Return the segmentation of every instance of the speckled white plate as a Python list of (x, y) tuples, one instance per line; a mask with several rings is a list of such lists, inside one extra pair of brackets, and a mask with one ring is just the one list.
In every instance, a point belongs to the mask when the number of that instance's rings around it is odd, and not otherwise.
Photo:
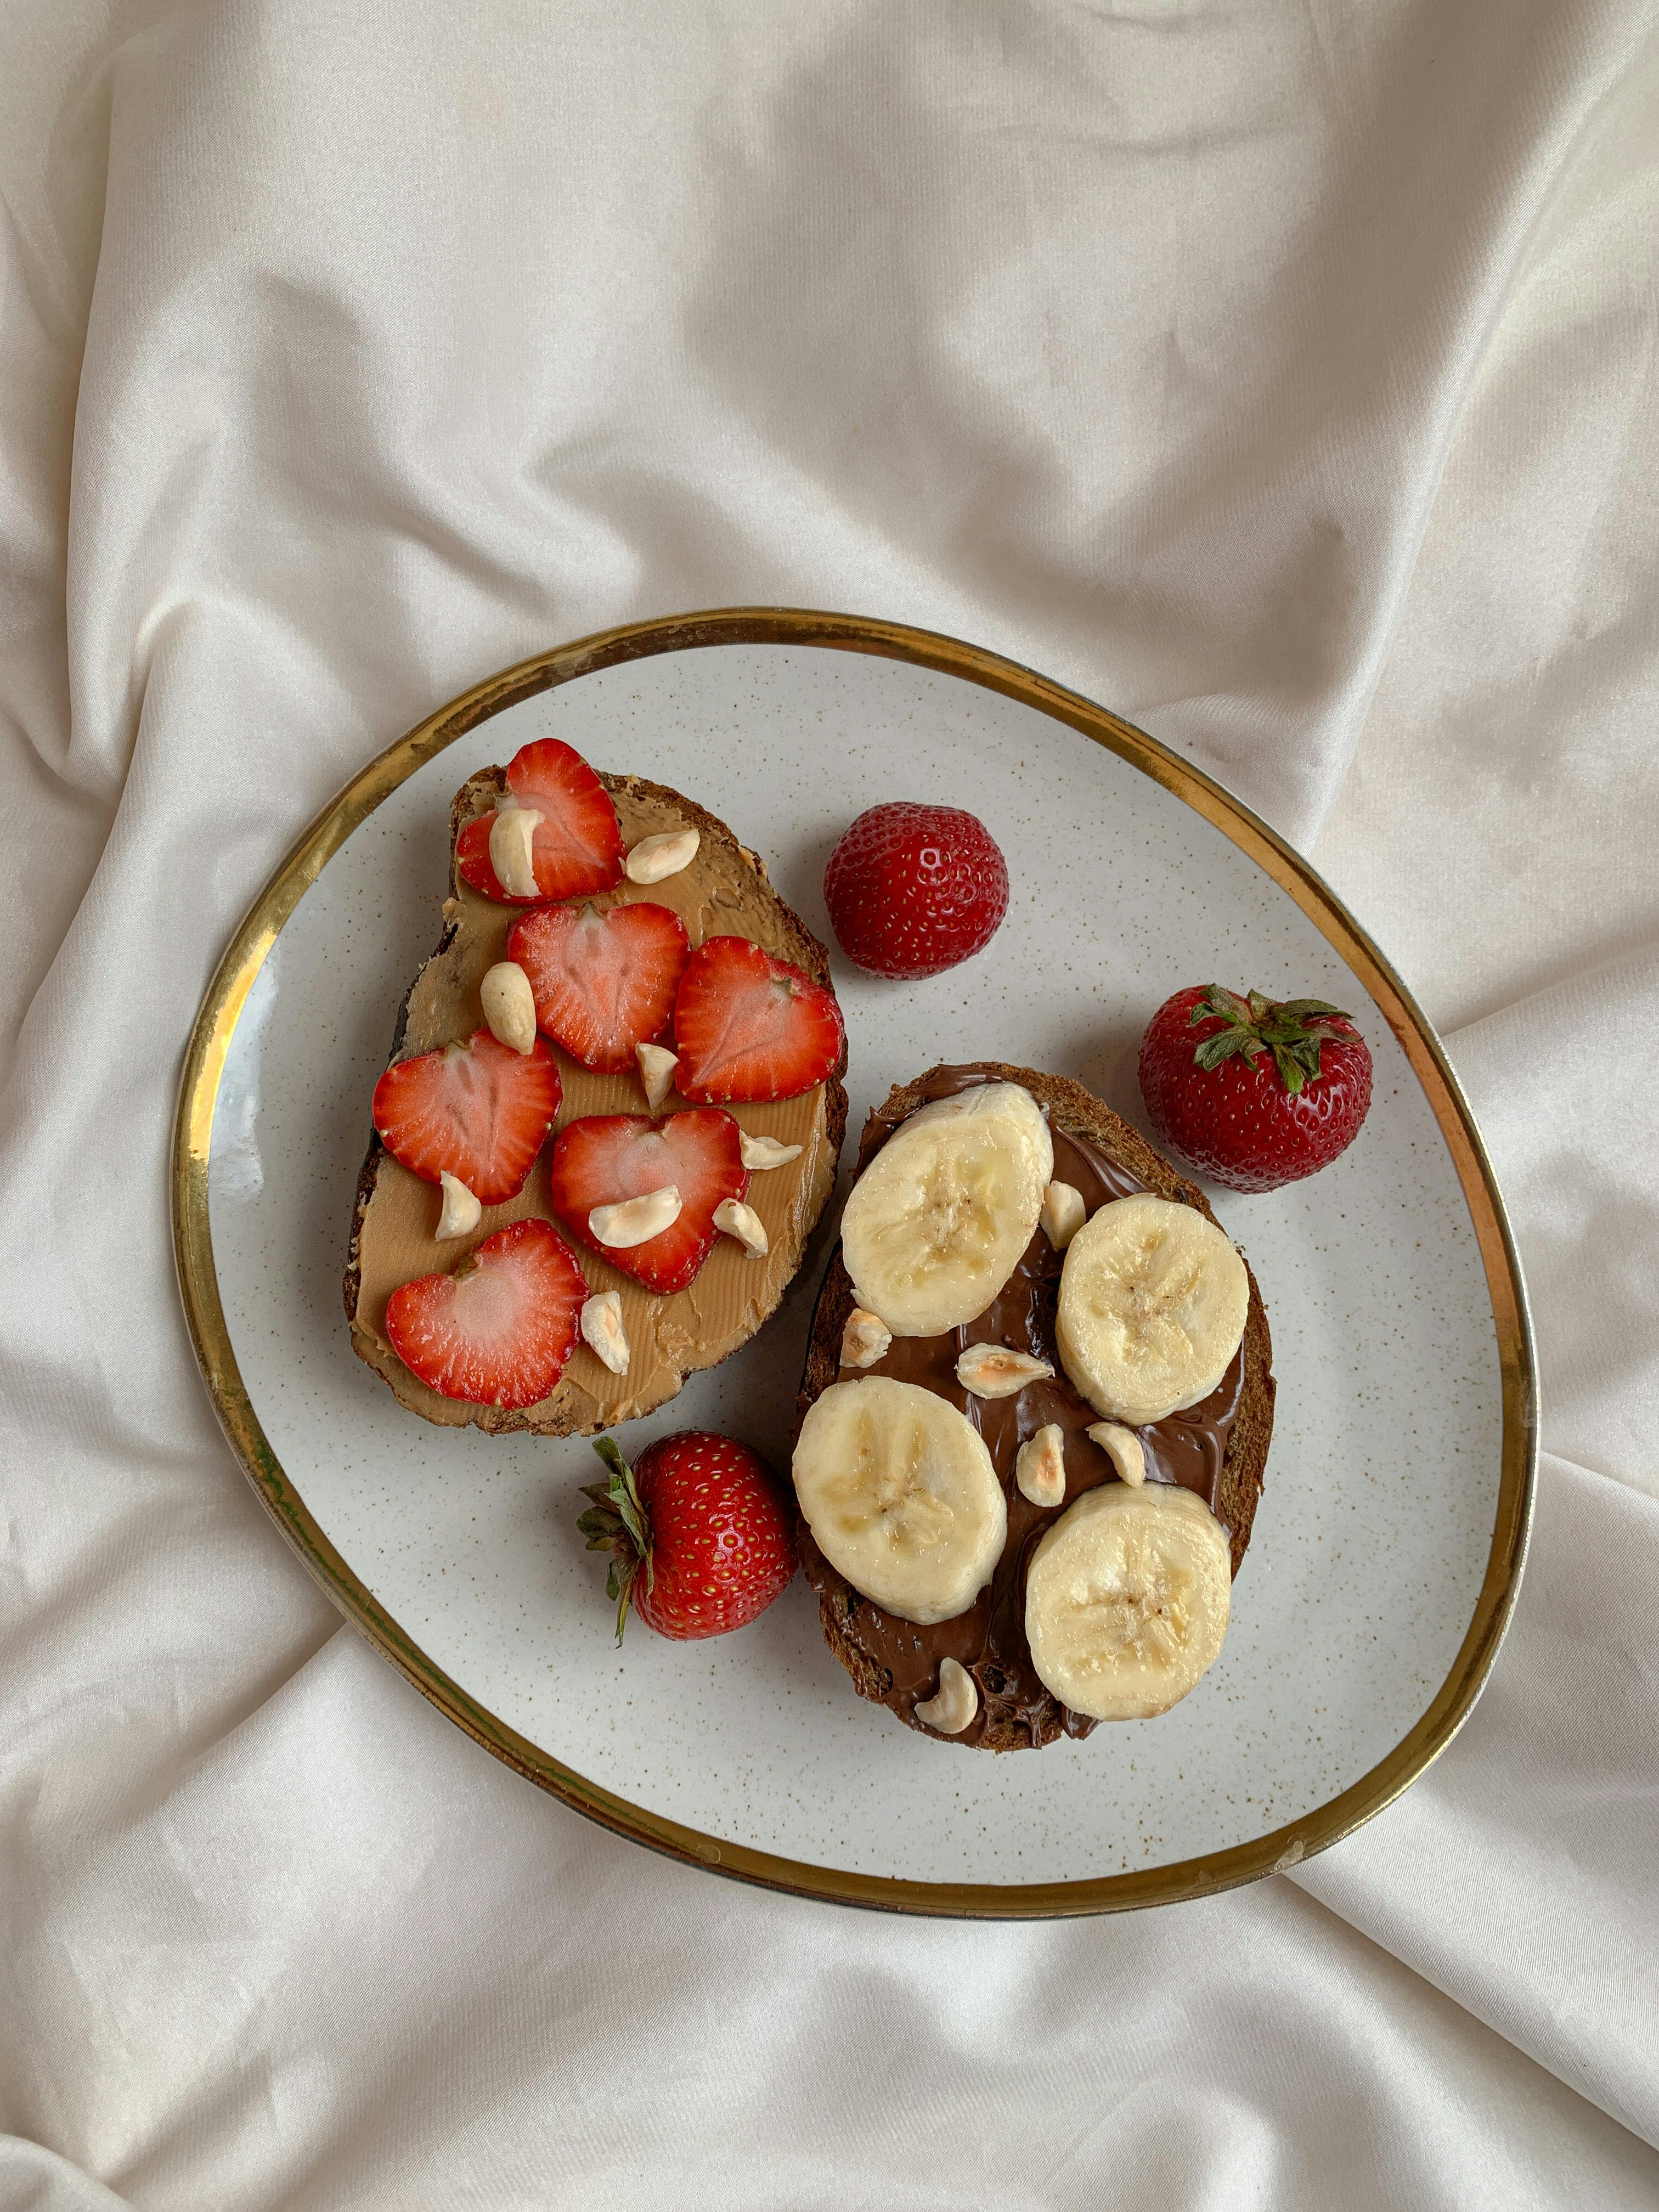
[[(1530, 1352), (1519, 1273), (1477, 1135), (1429, 1030), (1370, 942), (1293, 854), (1223, 792), (1125, 724), (1010, 663), (927, 634), (844, 617), (741, 610), (618, 632), (526, 663), (445, 708), (363, 772), (290, 856), (229, 950), (191, 1037), (181, 1097), (173, 1194), (181, 1283), (206, 1376), (234, 1445), (288, 1534), (362, 1629), (459, 1723), (534, 1779), (611, 1826), (692, 1861), (809, 1894), (924, 1911), (1020, 1914), (1099, 1910), (1200, 1893), (1300, 1859), (1374, 1813), (1427, 1765), (1467, 1712), (1496, 1651), (1522, 1565), (1534, 1454)], [(1362, 1138), (1332, 1170), (1285, 1192), (1215, 1202), (1259, 1276), (1272, 1325), (1279, 1399), (1266, 1484), (1222, 1661), (1170, 1715), (1000, 1758), (922, 1739), (857, 1696), (824, 1646), (804, 1582), (744, 1632), (685, 1648), (637, 1629), (615, 1650), (600, 1559), (577, 1536), (578, 1486), (597, 1471), (586, 1443), (434, 1428), (409, 1415), (349, 1348), (339, 1286), (371, 1097), (404, 988), (438, 936), (450, 797), (466, 775), (543, 734), (564, 738), (602, 769), (642, 772), (699, 798), (765, 857), (783, 894), (828, 942), (821, 878), (834, 839), (862, 807), (899, 796), (969, 803), (1001, 842), (1014, 885), (1008, 918), (985, 955), (930, 982), (896, 986), (836, 966), (850, 1039), (851, 1133), (872, 1102), (935, 1060), (994, 1056), (1073, 1075), (1142, 1127), (1133, 1048), (1153, 1007), (1191, 981), (1327, 997), (1356, 1012), (1376, 1059), (1375, 1099)], [(743, 1352), (623, 1437), (626, 1446), (688, 1425), (732, 1430), (785, 1466), (812, 1295), (828, 1250), (826, 1223), (783, 1310)]]

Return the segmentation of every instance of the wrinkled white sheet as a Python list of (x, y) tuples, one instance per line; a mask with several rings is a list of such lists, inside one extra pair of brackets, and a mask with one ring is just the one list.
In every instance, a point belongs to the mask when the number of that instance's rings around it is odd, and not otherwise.
[[(13, 0), (0, 33), (0, 686), (8, 954), (0, 983), (3, 1869), (0, 2208), (313, 2212), (354, 2207), (1095, 2208), (1650, 2207), (1658, 2197), (1659, 1176), (1650, 1095), (1659, 1041), (1659, 18), (1650, 0), (1133, 0), (1114, 4), (579, 0)], [(747, 600), (878, 611), (997, 646), (1113, 704), (1216, 771), (1310, 854), (1392, 952), (1448, 1037), (1509, 1194), (1537, 1310), (1547, 1444), (1527, 1585), (1492, 1686), (1454, 1748), (1389, 1814), (1293, 1876), (1164, 1913), (1033, 1928), (922, 1924), (803, 1905), (712, 1881), (611, 1838), (520, 1782), (443, 1721), (337, 1620), (269, 1525), (215, 1430), (177, 1310), (163, 1159), (182, 1040), (225, 935), (297, 830), (353, 769), (435, 702), (520, 654), (619, 620)]]

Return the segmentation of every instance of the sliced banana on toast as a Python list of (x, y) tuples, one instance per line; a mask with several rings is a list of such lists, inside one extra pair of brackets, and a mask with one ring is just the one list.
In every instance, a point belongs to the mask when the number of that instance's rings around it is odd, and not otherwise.
[(1006, 1285), (1033, 1237), (1053, 1171), (1053, 1144), (1043, 1115), (1030, 1092), (1016, 1084), (985, 1084), (927, 1104), (906, 1120), (865, 1169), (848, 1200), (842, 1220), (842, 1256), (861, 1308), (877, 1316), (898, 1337), (939, 1335), (981, 1315)]
[(1144, 1426), (1197, 1404), (1218, 1386), (1239, 1348), (1249, 1309), (1249, 1276), (1243, 1261), (1223, 1231), (1193, 1207), (1144, 1193), (1103, 1205), (1077, 1232), (1066, 1249), (1056, 1314), (1057, 1344), (1070, 1381), (1100, 1413), (1133, 1427)]
[(1032, 1662), (1045, 1687), (1072, 1711), (1101, 1720), (1152, 1717), (1165, 1711), (1189, 1692), (1220, 1653), (1230, 1616), (1231, 1563), (1227, 1534), (1199, 1498), (1184, 1489), (1161, 1484), (1135, 1488), (1113, 1484), (1085, 1492), (1044, 1534), (1031, 1554), (1026, 1581), (1025, 1626)]
[(793, 1478), (799, 1508), (821, 1551), (848, 1582), (890, 1613), (923, 1626), (950, 1620), (965, 1611), (993, 1574), (1006, 1539), (1005, 1497), (988, 1448), (971, 1423), (947, 1401), (919, 1386), (874, 1376), (832, 1385), (815, 1401), (802, 1424), (793, 1459)]

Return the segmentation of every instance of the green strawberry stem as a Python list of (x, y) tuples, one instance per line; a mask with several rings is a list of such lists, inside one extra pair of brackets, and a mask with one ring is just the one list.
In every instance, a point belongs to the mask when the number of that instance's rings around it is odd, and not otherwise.
[(582, 1486), (582, 1493), (594, 1503), (578, 1517), (577, 1528), (586, 1537), (588, 1550), (610, 1550), (613, 1554), (607, 1571), (606, 1593), (617, 1604), (616, 1643), (621, 1647), (630, 1601), (637, 1575), (643, 1565), (647, 1593), (653, 1586), (653, 1543), (649, 1521), (639, 1496), (632, 1468), (611, 1436), (603, 1436), (594, 1441), (593, 1449), (611, 1473), (608, 1483)]
[(1194, 1060), (1199, 1067), (1212, 1071), (1234, 1054), (1243, 1054), (1251, 1064), (1264, 1048), (1269, 1050), (1286, 1092), (1293, 1097), (1320, 1074), (1322, 1042), (1341, 1034), (1330, 1027), (1331, 1018), (1349, 1021), (1352, 1018), (1329, 1003), (1307, 998), (1274, 1003), (1254, 989), (1246, 997), (1212, 984), (1190, 1010), (1189, 1027), (1214, 1018), (1228, 1024), (1196, 1044)]

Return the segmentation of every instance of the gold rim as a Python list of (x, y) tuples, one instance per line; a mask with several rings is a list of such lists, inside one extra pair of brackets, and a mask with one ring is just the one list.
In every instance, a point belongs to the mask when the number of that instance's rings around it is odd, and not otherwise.
[[(361, 772), (309, 827), (279, 867), (229, 945), (207, 992), (187, 1044), (173, 1133), (171, 1193), (175, 1255), (191, 1336), (220, 1421), (257, 1491), (313, 1576), (371, 1642), (447, 1715), (506, 1763), (605, 1826), (684, 1862), (794, 1894), (897, 1911), (975, 1917), (1039, 1917), (1121, 1910), (1208, 1894), (1296, 1864), (1344, 1837), (1388, 1805), (1444, 1749), (1469, 1711), (1492, 1663), (1514, 1606), (1529, 1528), (1537, 1444), (1532, 1340), (1522, 1281), (1497, 1183), (1462, 1093), (1426, 1020), (1376, 946), (1301, 857), (1222, 787), (1129, 723), (1019, 665), (957, 640), (872, 619), (787, 609), (731, 609), (626, 626), (558, 648), (487, 678), (416, 726)], [(1498, 1502), (1487, 1566), (1468, 1631), (1445, 1681), (1410, 1733), (1362, 1779), (1316, 1810), (1258, 1840), (1169, 1866), (1071, 1882), (1008, 1886), (924, 1882), (865, 1875), (806, 1864), (713, 1838), (625, 1802), (562, 1765), (479, 1705), (436, 1666), (378, 1602), (324, 1534), (287, 1478), (261, 1429), (234, 1360), (216, 1284), (209, 1224), (208, 1170), (214, 1110), (229, 1044), (260, 966), (300, 898), (353, 830), (407, 776), (478, 722), (535, 694), (620, 663), (675, 651), (735, 643), (774, 643), (866, 653), (931, 668), (1021, 701), (1109, 749), (1212, 822), (1288, 893), (1346, 962), (1400, 1041), (1429, 1100), (1466, 1196), (1485, 1268), (1501, 1361), (1503, 1426)]]

